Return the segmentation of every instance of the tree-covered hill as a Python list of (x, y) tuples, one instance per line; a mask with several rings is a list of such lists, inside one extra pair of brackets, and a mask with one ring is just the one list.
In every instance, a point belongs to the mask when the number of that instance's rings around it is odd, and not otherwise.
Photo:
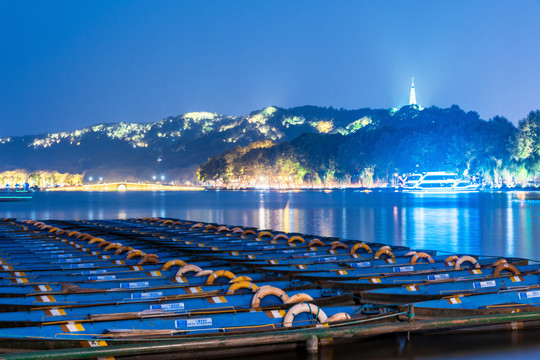
[[(461, 174), (477, 175), (489, 182), (520, 182), (533, 181), (540, 167), (540, 111), (533, 112), (516, 127), (503, 117), (496, 117), (488, 121), (481, 120), (476, 112), (465, 112), (455, 105), (447, 109), (432, 107), (423, 110), (415, 106), (406, 106), (397, 111), (359, 110), (352, 116), (351, 112), (341, 115), (340, 110), (328, 109), (308, 109), (318, 120), (318, 126), (330, 130), (301, 135), (292, 140), (278, 143), (260, 142), (228, 151), (207, 161), (199, 170), (200, 180), (214, 184), (227, 184), (235, 186), (272, 185), (297, 185), (344, 184), (356, 183), (369, 186), (376, 182), (386, 183), (401, 174), (419, 171), (452, 171)], [(297, 108), (293, 110), (299, 117), (303, 108)]]
[(538, 111), (533, 112), (516, 127), (501, 116), (488, 121), (480, 119), (475, 112), (465, 112), (455, 105), (446, 109), (434, 107), (423, 109), (413, 106), (406, 106), (399, 109), (367, 109), (350, 110), (308, 106), (286, 109), (270, 107), (242, 116), (229, 116), (204, 112), (188, 113), (152, 123), (130, 123), (100, 124), (75, 131), (0, 139), (0, 171), (23, 169), (28, 172), (43, 171), (57, 171), (63, 173), (84, 173), (86, 177), (103, 177), (105, 181), (120, 180), (150, 180), (164, 176), (169, 181), (194, 181), (198, 170), (202, 182), (214, 181), (236, 183), (268, 181), (299, 184), (346, 183), (370, 184), (378, 180), (385, 182), (395, 175), (414, 171), (447, 170), (480, 174), (491, 179), (503, 177), (524, 179), (536, 174), (540, 158), (540, 116)]
[(228, 116), (204, 112), (189, 113), (164, 119), (153, 123), (129, 123), (101, 124), (70, 132), (50, 133), (41, 135), (5, 138), (0, 139), (0, 171), (23, 169), (27, 171), (47, 170), (74, 173), (85, 173), (87, 177), (102, 177), (108, 180), (121, 180), (125, 179), (146, 180), (165, 175), (168, 180), (193, 180), (199, 166), (210, 157), (239, 146), (246, 146), (253, 142), (264, 140), (279, 142), (291, 140), (304, 133), (335, 133), (350, 134), (370, 122), (383, 122), (392, 116), (390, 110), (340, 110), (310, 106), (288, 109), (270, 107), (242, 116)]

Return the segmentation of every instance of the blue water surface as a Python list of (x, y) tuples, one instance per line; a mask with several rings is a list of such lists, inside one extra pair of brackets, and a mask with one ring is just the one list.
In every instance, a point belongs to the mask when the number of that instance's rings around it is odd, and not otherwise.
[(194, 191), (170, 192), (35, 192), (33, 200), (26, 202), (10, 202), (0, 203), (0, 216), (27, 219), (122, 219), (142, 216), (167, 217), (231, 225), (250, 226), (259, 228), (386, 243), (393, 245), (405, 245), (417, 249), (436, 249), (442, 251), (501, 256), (510, 256), (540, 259), (540, 242), (536, 241), (536, 234), (540, 234), (540, 194), (520, 192), (489, 192), (458, 194), (414, 194), (395, 192), (365, 192), (350, 190), (328, 191)]
[[(513, 192), (454, 194), (413, 194), (394, 192), (363, 192), (351, 190), (328, 191), (204, 191), (168, 192), (36, 192), (30, 202), (0, 202), (0, 217), (15, 217), (21, 219), (123, 219), (144, 216), (177, 218), (181, 219), (260, 228), (378, 242), (444, 251), (485, 255), (522, 257), (540, 260), (540, 243), (537, 238), (540, 233), (540, 193)], [(409, 339), (403, 334), (393, 335), (325, 348), (318, 355), (307, 355), (302, 352), (272, 353), (241, 357), (260, 360), (277, 358), (295, 360), (358, 359), (359, 353), (364, 358), (393, 359), (496, 359), (500, 358), (527, 359), (540, 357), (539, 331), (430, 336), (415, 335)]]

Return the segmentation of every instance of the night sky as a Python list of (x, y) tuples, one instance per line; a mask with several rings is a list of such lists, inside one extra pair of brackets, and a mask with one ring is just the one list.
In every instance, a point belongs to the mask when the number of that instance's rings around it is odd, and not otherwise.
[(466, 110), (476, 110), (484, 120), (500, 114), (515, 123), (540, 106), (540, 1), (339, 1), (97, 1), (0, 1), (0, 137), (71, 130), (103, 122), (153, 122), (168, 116), (194, 111), (207, 111), (233, 115), (241, 115), (268, 106), (292, 107), (306, 104), (350, 109), (399, 107), (408, 103), (410, 82), (413, 75), (419, 105), (446, 107), (455, 104)]

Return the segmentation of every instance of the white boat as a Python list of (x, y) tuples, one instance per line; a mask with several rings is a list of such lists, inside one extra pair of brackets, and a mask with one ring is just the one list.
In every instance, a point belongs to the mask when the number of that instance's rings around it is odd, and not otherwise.
[(426, 172), (424, 173), (419, 173), (411, 174), (406, 177), (403, 189), (404, 192), (433, 193), (444, 193), (467, 192), (474, 192), (479, 191), (480, 185), (474, 184), (468, 179), (461, 179), (456, 173), (446, 172)]

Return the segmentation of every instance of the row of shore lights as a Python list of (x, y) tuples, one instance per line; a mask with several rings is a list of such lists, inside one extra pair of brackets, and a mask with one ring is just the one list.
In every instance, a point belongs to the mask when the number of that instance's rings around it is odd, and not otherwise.
[[(90, 182), (94, 181), (94, 179), (91, 175), (88, 179)], [(165, 176), (163, 175), (160, 176), (161, 181), (164, 181), (165, 180)], [(153, 175), (152, 178), (154, 181), (157, 180), (157, 176), (155, 175)], [(103, 177), (99, 177), (98, 180), (100, 182), (104, 181), (103, 180)]]

